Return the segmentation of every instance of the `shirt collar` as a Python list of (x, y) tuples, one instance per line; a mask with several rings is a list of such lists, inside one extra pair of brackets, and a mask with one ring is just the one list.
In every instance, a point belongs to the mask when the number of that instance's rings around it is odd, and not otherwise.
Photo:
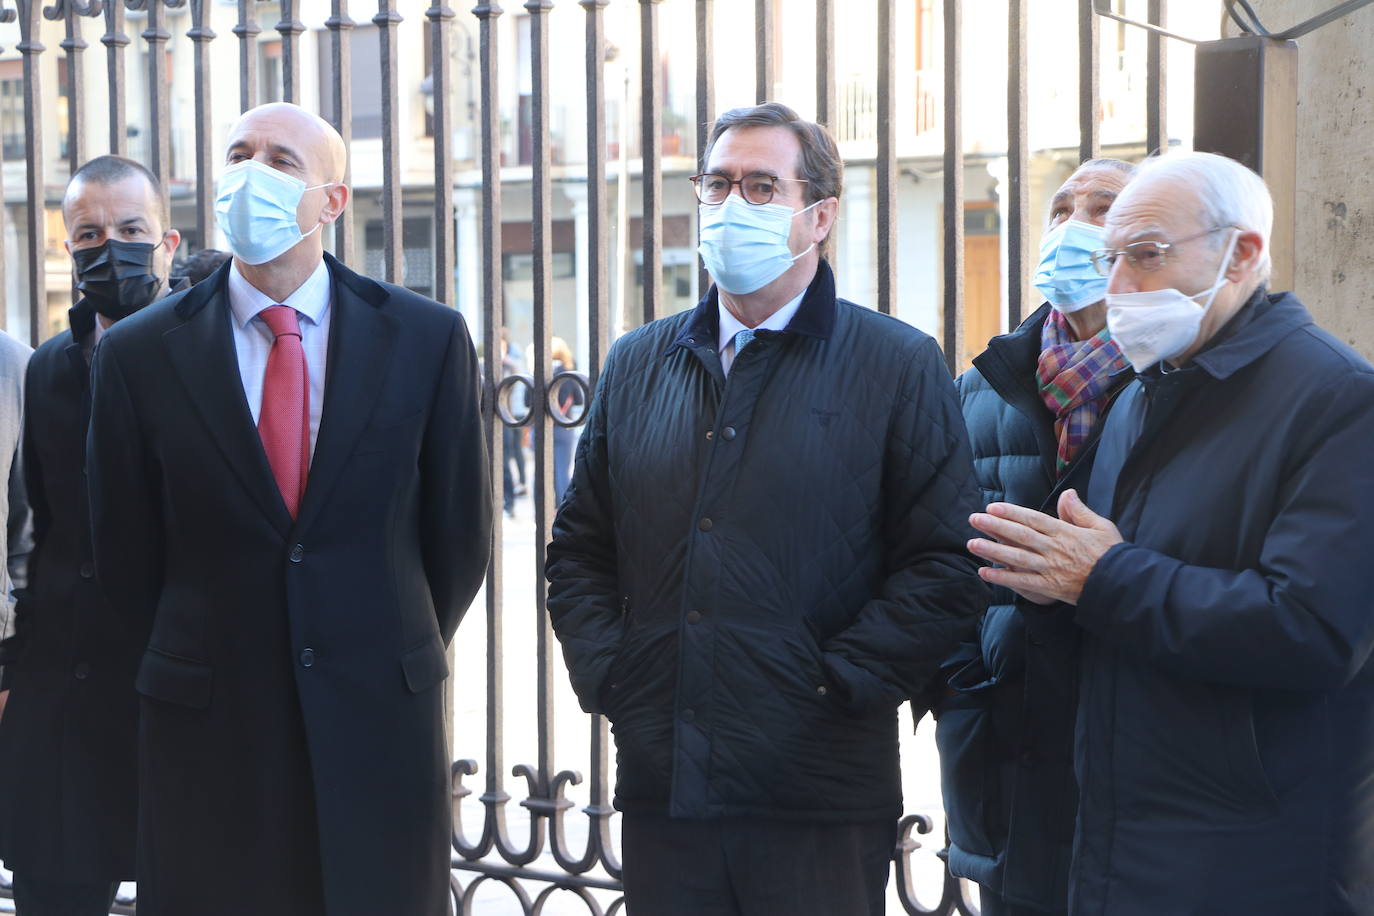
[(290, 306), (318, 327), (331, 303), (331, 287), (328, 268), (323, 258), (310, 276), (289, 296), (282, 302), (278, 303), (254, 287), (240, 272), (237, 261), (233, 262), (228, 275), (228, 287), (230, 307), (235, 321), (240, 328), (246, 328), (250, 321), (264, 309), (278, 304)]
[[(797, 296), (757, 325), (753, 330), (769, 330), (780, 331), (785, 329), (797, 312), (807, 291), (803, 290)], [(726, 307), (723, 302), (718, 302), (718, 352), (723, 352), (738, 332), (747, 329)]]
[[(814, 277), (785, 329), (787, 333), (804, 335), (823, 340), (828, 339), (834, 328), (837, 303), (833, 273), (826, 260), (820, 259)], [(692, 348), (706, 345), (707, 341), (719, 339), (719, 324), (718, 289), (712, 285), (664, 353), (666, 357), (680, 348)]]

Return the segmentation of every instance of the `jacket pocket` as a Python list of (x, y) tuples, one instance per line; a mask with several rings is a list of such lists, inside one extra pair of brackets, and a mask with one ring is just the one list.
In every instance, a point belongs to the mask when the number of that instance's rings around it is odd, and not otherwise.
[(972, 692), (953, 692), (940, 703), (936, 720), (935, 737), (940, 763), (941, 788), (946, 812), (949, 841), (965, 852), (989, 858), (997, 854), (988, 828), (990, 811), (999, 804), (998, 780), (995, 755), (992, 751), (993, 737), (988, 706), (990, 690), (985, 689)]
[(135, 681), (135, 689), (143, 696), (194, 709), (205, 709), (209, 707), (213, 693), (213, 668), (209, 664), (170, 653), (150, 646), (143, 655)]
[(448, 677), (449, 671), (444, 644), (437, 634), (433, 634), (420, 643), (405, 651), (401, 658), (401, 666), (406, 684), (411, 693), (418, 694), (436, 685)]

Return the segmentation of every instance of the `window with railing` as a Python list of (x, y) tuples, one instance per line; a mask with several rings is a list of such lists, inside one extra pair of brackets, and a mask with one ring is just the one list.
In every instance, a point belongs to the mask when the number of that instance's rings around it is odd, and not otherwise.
[(22, 160), (25, 156), (25, 142), (22, 62), (16, 61), (0, 61), (0, 147), (6, 161)]

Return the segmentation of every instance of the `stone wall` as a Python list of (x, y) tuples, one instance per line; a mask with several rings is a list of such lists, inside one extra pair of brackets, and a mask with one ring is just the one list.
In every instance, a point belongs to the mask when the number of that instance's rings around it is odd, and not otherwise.
[[(1323, 326), (1374, 360), (1374, 8), (1372, 4), (1299, 39), (1299, 59), (1296, 220), (1296, 270), (1294, 288)], [(1285, 29), (1331, 7), (1336, 0), (1268, 0), (1255, 6), (1270, 31)]]

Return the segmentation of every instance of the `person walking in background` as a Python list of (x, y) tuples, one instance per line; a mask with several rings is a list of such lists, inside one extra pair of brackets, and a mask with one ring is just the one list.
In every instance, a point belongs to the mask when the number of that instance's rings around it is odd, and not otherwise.
[(248, 110), (230, 130), (215, 211), (235, 257), (201, 284), (153, 305), (109, 330), (95, 353), (88, 461), (96, 574), (116, 611), (148, 638), (135, 683), (140, 696), (139, 916), (226, 916), (243, 912), (243, 902), (226, 890), (250, 879), (255, 916), (442, 916), (448, 912), (451, 840), (448, 742), (443, 717), (447, 645), (483, 580), (491, 549), (491, 508), (476, 355), (460, 313), (407, 290), (361, 276), (323, 253), (322, 232), (349, 204), (344, 143), (329, 123), (295, 105), (279, 103)]
[[(503, 443), (503, 509), (507, 517), (514, 517), (516, 499), (527, 492), (526, 464), (524, 450), (524, 438), (528, 427), (502, 425)], [(501, 365), (503, 378), (524, 373), (520, 364), (521, 351), (509, 341), (508, 331), (503, 328), (501, 335), (502, 356)], [(512, 393), (512, 397), (523, 388), (517, 387)], [(516, 405), (512, 405), (513, 412), (518, 409)]]
[[(555, 424), (553, 430), (554, 485), (556, 502), (561, 503), (570, 479), (574, 450), (578, 436), (577, 428)], [(576, 409), (583, 404), (582, 387), (574, 381), (565, 380), (556, 384), (554, 396), (561, 416), (570, 419), (576, 418)], [(551, 339), (552, 371), (553, 375), (565, 371), (571, 372), (576, 370), (575, 359), (569, 346), (563, 338), (554, 335)]]
[[(1065, 913), (1076, 796), (1071, 757), (1079, 642), (1070, 607), (1059, 605), (1051, 611), (1016, 601), (1014, 592), (999, 587), (981, 621), (977, 639), (964, 645), (945, 665), (950, 672), (934, 708), (949, 838), (947, 860), (951, 874), (980, 884), (980, 907), (984, 916), (1029, 916)], [(1106, 214), (1136, 167), (1121, 160), (1099, 159), (1082, 164), (1053, 196), (1034, 284), (1047, 301), (1012, 333), (994, 338), (956, 382), (984, 504), (1004, 501), (1051, 512), (1060, 491), (1084, 487), (1089, 478), (1104, 417), (1133, 373), (1106, 326), (1106, 279), (1092, 266), (1091, 252), (1102, 247)]]
[(650, 323), (618, 339), (607, 356), (548, 549), (549, 611), (580, 704), (611, 719), (617, 750), (616, 807), (623, 811), (624, 878), (628, 910), (638, 916), (817, 916), (881, 914), (901, 809), (897, 707), (931, 680), (953, 648), (970, 634), (987, 597), (964, 546), (971, 533), (964, 511), (979, 504), (966, 434), (949, 374), (935, 341), (903, 322), (840, 299), (822, 251), (835, 224), (843, 166), (830, 133), (776, 102), (724, 113), (713, 126), (703, 174), (693, 177), (701, 205), (701, 252), (714, 284), (695, 310)]
[(29, 363), (23, 465), (34, 518), (34, 547), (27, 581), (16, 608), (16, 634), (0, 648), (5, 668), (1, 686), (8, 695), (0, 725), (0, 854), (13, 872), (17, 912), (37, 916), (105, 916), (121, 881), (135, 878), (138, 702), (133, 685), (144, 633), (113, 611), (94, 578), (85, 458), (90, 405), (89, 366), (96, 344), (112, 326), (188, 283), (168, 277), (181, 236), (171, 227), (159, 180), (141, 164), (118, 156), (99, 156), (80, 167), (68, 182), (62, 209), (79, 299), (68, 313), (70, 327), (41, 344)]

